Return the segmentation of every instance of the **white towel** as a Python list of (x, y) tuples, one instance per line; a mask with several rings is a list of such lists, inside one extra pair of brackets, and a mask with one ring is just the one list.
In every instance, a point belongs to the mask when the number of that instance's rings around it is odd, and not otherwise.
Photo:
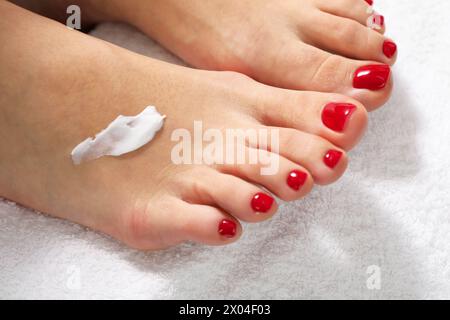
[[(369, 130), (361, 145), (351, 153), (351, 162), (347, 174), (333, 186), (318, 188), (305, 200), (283, 205), (275, 218), (265, 223), (246, 226), (242, 240), (228, 247), (214, 248), (196, 245), (184, 245), (162, 252), (144, 253), (129, 249), (113, 240), (74, 224), (40, 215), (0, 200), (0, 298), (128, 298), (147, 299), (164, 298), (360, 298), (364, 299), (395, 298), (450, 298), (450, 36), (450, 1), (376, 0), (376, 9), (386, 16), (388, 33), (399, 45), (399, 59), (394, 69), (395, 89), (392, 99), (384, 108), (371, 114)], [(95, 29), (94, 35), (144, 54), (175, 62), (175, 58), (137, 31), (124, 25), (106, 24)]]

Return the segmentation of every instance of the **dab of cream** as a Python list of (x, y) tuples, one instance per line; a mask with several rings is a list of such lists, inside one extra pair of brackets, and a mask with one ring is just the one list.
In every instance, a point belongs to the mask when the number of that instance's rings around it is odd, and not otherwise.
[(153, 139), (155, 135), (162, 127), (164, 123), (165, 116), (161, 116), (158, 112), (155, 107), (150, 106), (145, 108), (143, 112), (135, 116), (119, 116), (105, 129), (96, 135), (95, 138), (89, 138), (82, 142), (74, 148), (71, 154), (73, 162), (76, 165), (105, 156), (119, 156), (136, 150), (148, 143)]

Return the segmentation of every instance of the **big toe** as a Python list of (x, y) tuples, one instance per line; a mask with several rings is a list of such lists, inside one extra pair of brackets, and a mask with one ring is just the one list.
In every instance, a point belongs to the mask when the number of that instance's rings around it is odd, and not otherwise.
[(259, 67), (255, 77), (262, 82), (282, 88), (312, 91), (341, 93), (360, 101), (369, 112), (381, 106), (389, 99), (393, 86), (393, 79), (390, 65), (368, 60), (364, 61), (356, 60), (339, 55), (330, 53), (299, 41), (294, 40), (281, 48), (282, 52), (264, 54), (261, 59), (270, 59), (273, 63), (269, 65), (257, 61)]

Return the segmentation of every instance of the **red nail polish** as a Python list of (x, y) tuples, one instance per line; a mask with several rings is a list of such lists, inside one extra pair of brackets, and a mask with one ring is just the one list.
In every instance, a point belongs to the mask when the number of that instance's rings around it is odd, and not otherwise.
[(397, 46), (393, 41), (387, 40), (383, 42), (383, 52), (387, 58), (391, 58), (396, 54), (397, 50)]
[(375, 14), (373, 16), (373, 23), (379, 26), (379, 27), (383, 27), (385, 23), (385, 19), (383, 15)]
[(298, 170), (294, 170), (288, 174), (287, 183), (289, 187), (296, 191), (299, 191), (300, 189), (305, 183), (307, 179), (308, 175), (304, 172)]
[(253, 198), (251, 202), (251, 206), (255, 212), (261, 213), (265, 213), (269, 211), (272, 206), (274, 199), (270, 196), (264, 193), (257, 193)]
[(386, 85), (390, 76), (390, 67), (387, 65), (368, 65), (358, 68), (354, 75), (353, 83), (353, 87), (358, 89), (379, 90), (383, 89)]
[(373, 0), (365, 0), (371, 7), (373, 4)]
[(220, 222), (218, 229), (219, 234), (227, 238), (232, 238), (236, 235), (237, 229), (236, 223), (230, 220), (226, 220), (226, 219)]
[(331, 150), (327, 152), (328, 153), (324, 156), (324, 160), (323, 158), (325, 164), (332, 169), (336, 167), (342, 157), (343, 153), (339, 151), (335, 150)]
[(325, 125), (333, 131), (342, 132), (344, 131), (346, 123), (350, 117), (356, 109), (355, 105), (347, 103), (329, 103), (324, 107), (322, 114), (322, 120)]

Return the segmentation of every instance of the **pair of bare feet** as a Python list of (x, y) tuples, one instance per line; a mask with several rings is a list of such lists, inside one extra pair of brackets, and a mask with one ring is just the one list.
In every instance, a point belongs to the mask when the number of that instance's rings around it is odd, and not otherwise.
[[(297, 0), (231, 1), (171, 0), (91, 1), (85, 0), (78, 3), (92, 21), (121, 20), (135, 25), (191, 64), (206, 71), (175, 66), (141, 56), (78, 32), (69, 30), (65, 26), (4, 1), (0, 1), (0, 38), (3, 45), (0, 51), (0, 195), (30, 207), (107, 233), (134, 247), (142, 249), (160, 249), (188, 240), (213, 245), (222, 245), (236, 241), (243, 231), (239, 221), (260, 222), (274, 215), (278, 207), (272, 194), (287, 202), (307, 196), (314, 184), (324, 185), (334, 182), (344, 173), (348, 161), (346, 152), (357, 144), (367, 125), (367, 112), (386, 103), (392, 89), (391, 67), (396, 57), (396, 45), (384, 36), (383, 19), (371, 12), (368, 0)], [(195, 120), (202, 120), (204, 128), (279, 129), (279, 169), (275, 175), (261, 175), (261, 164), (217, 164), (175, 165), (171, 158), (171, 133), (178, 128), (192, 129)], [(79, 142), (101, 130), (120, 114), (135, 115), (150, 103), (167, 116), (163, 129), (149, 145), (119, 158), (104, 158), (74, 167), (69, 154)], [(51, 15), (64, 7), (64, 0), (49, 8), (49, 1), (43, 1), (37, 12)], [(377, 20), (380, 28), (367, 28), (368, 18)], [(248, 150), (258, 147), (247, 145)]]

